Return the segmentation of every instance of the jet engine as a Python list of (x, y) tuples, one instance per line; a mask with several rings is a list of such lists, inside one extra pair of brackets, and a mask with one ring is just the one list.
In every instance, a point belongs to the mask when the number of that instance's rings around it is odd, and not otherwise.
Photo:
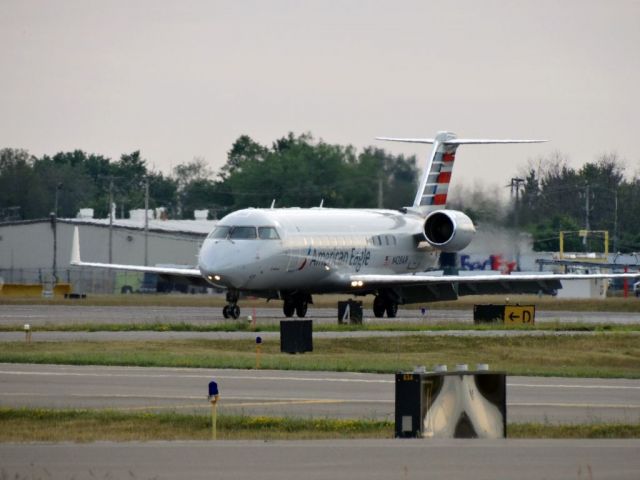
[(457, 252), (465, 248), (471, 241), (475, 232), (475, 228), (472, 221), (467, 215), (462, 212), (454, 210), (438, 210), (428, 215), (424, 224), (424, 234), (425, 238), (429, 244), (438, 249), (445, 252)]

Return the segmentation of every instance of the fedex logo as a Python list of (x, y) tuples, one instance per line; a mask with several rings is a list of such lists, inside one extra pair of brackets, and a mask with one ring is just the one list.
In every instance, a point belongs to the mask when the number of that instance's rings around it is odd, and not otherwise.
[(510, 273), (517, 269), (517, 263), (513, 261), (504, 260), (501, 254), (491, 255), (483, 261), (472, 261), (470, 255), (463, 254), (460, 257), (461, 270), (491, 270), (500, 271), (505, 274)]

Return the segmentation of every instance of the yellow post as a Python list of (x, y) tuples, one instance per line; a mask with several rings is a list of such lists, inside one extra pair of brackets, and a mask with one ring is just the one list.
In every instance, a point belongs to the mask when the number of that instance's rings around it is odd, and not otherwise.
[(260, 369), (260, 360), (261, 344), (257, 344), (256, 347), (256, 369)]
[(260, 355), (261, 349), (262, 339), (259, 335), (257, 338), (256, 336), (256, 369), (260, 369)]
[(218, 382), (212, 381), (208, 385), (208, 398), (211, 404), (212, 408), (211, 414), (212, 430), (212, 440), (217, 440), (217, 403), (219, 399), (219, 391), (217, 383)]
[(219, 396), (217, 395), (213, 397), (212, 397), (211, 401), (212, 409), (212, 440), (217, 440), (217, 401)]

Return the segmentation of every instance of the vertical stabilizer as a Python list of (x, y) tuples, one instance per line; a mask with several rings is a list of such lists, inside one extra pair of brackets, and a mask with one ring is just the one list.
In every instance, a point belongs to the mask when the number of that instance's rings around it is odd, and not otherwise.
[(435, 138), (430, 156), (424, 170), (413, 204), (413, 208), (418, 208), (428, 213), (435, 210), (445, 208), (448, 194), (449, 185), (451, 178), (457, 145), (445, 143), (456, 138), (455, 134), (448, 132), (439, 132)]
[(457, 148), (461, 145), (482, 144), (540, 143), (547, 140), (521, 140), (507, 139), (503, 140), (487, 139), (458, 139), (453, 132), (442, 131), (437, 134), (435, 138), (412, 138), (378, 137), (376, 139), (383, 140), (412, 143), (433, 144), (433, 148), (425, 166), (412, 207), (426, 215), (434, 211), (446, 208), (447, 197)]

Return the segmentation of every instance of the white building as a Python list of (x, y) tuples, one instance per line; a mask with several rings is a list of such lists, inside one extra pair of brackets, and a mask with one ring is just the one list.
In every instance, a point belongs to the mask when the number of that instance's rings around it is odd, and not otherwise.
[(58, 219), (55, 225), (48, 219), (0, 223), (0, 275), (6, 283), (44, 283), (52, 281), (54, 264), (58, 281), (71, 283), (75, 292), (109, 293), (115, 291), (123, 279), (113, 272), (81, 268), (70, 266), (70, 256), (74, 227), (79, 227), (80, 248), (83, 261), (109, 262), (110, 258), (113, 263), (144, 265), (146, 256), (148, 265), (169, 264), (196, 266), (199, 249), (205, 237), (213, 228), (217, 221), (201, 220), (149, 220), (146, 232), (143, 215), (135, 219), (114, 219), (111, 228), (108, 219), (79, 218), (75, 219)]

